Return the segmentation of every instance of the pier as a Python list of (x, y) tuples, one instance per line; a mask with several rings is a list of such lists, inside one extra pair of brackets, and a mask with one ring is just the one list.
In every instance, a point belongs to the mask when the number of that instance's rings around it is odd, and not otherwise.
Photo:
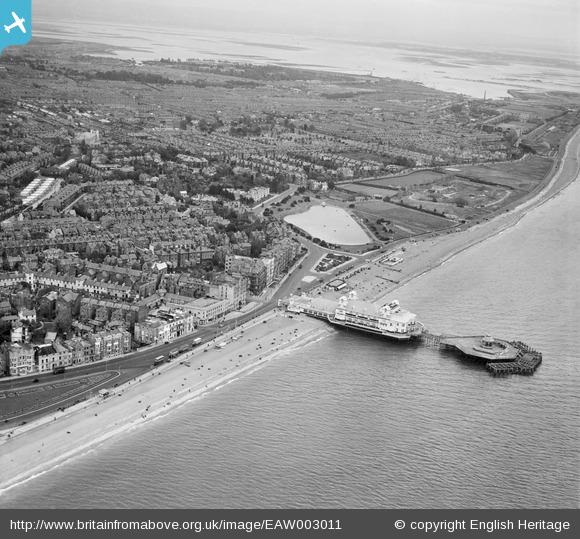
[(473, 361), (485, 364), (486, 370), (494, 376), (503, 376), (512, 374), (525, 375), (533, 375), (536, 370), (542, 362), (542, 354), (521, 341), (507, 341), (486, 336), (453, 336), (435, 335), (425, 330), (420, 337), (421, 341), (428, 347), (457, 352)]
[(487, 370), (494, 376), (498, 376), (510, 374), (532, 375), (542, 362), (542, 353), (532, 349), (524, 343), (518, 341), (510, 343), (518, 349), (518, 356), (514, 361), (508, 362), (488, 363), (486, 366)]
[(288, 312), (303, 314), (326, 321), (336, 326), (376, 335), (400, 341), (417, 340), (427, 347), (455, 352), (472, 361), (483, 364), (488, 372), (495, 377), (513, 374), (532, 375), (542, 362), (542, 354), (521, 341), (508, 341), (485, 335), (459, 336), (455, 335), (439, 335), (431, 333), (421, 324), (415, 320), (415, 315), (401, 308), (396, 300), (382, 307), (371, 303), (358, 301), (355, 293), (351, 292), (337, 301), (321, 298), (312, 298), (305, 295), (299, 297), (293, 296), (288, 300), (279, 302), (279, 306), (285, 307)]

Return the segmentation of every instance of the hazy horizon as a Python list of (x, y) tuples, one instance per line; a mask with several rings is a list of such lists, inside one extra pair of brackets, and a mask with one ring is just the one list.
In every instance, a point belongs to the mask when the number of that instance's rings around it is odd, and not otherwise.
[(580, 56), (580, 3), (574, 0), (495, 0), (468, 2), (457, 0), (359, 0), (355, 2), (343, 0), (297, 0), (273, 3), (265, 0), (165, 0), (162, 5), (151, 0), (100, 0), (98, 4), (67, 0), (34, 0), (33, 7), (35, 20), (75, 20), (112, 22), (120, 24), (155, 26), (246, 32), (250, 34), (264, 32), (294, 35), (299, 42), (300, 36), (311, 36), (348, 41), (419, 43), (442, 47), (515, 52), (542, 50), (556, 55)]

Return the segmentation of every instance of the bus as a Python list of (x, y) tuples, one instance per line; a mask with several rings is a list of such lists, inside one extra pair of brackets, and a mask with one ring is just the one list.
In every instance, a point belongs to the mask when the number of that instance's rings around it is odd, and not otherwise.
[(153, 365), (154, 367), (158, 366), (166, 362), (165, 356), (161, 355), (154, 359)]
[(174, 349), (169, 352), (169, 359), (172, 359), (176, 357), (180, 354), (180, 350), (178, 349)]
[(193, 340), (191, 344), (191, 348), (193, 348), (198, 345), (202, 343), (202, 339), (199, 337)]

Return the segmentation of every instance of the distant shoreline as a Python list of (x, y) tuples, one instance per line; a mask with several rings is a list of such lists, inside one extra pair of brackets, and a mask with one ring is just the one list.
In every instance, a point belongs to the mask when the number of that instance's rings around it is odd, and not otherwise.
[[(116, 430), (111, 427), (107, 437), (94, 437), (93, 422), (106, 429), (107, 425), (102, 419), (94, 420), (96, 405), (84, 407), (58, 416), (54, 422), (39, 422), (38, 426), (0, 444), (0, 454), (10, 449), (10, 453), (24, 457), (25, 461), (9, 465), (6, 456), (6, 465), (0, 473), (0, 506), (2, 490), (41, 474), (74, 456), (97, 445), (107, 438), (125, 431), (133, 425), (148, 421), (136, 408), (132, 416), (117, 415), (121, 423)], [(553, 198), (578, 178), (578, 152), (580, 148), (580, 127), (577, 127), (562, 144), (560, 151), (552, 169), (538, 189), (520, 200), (514, 208), (486, 222), (469, 228), (461, 233), (441, 235), (421, 241), (420, 248), (430, 244), (413, 259), (401, 281), (385, 293), (390, 296), (396, 290), (440, 266), (457, 255), (517, 225), (524, 216)], [(233, 358), (231, 350), (221, 351), (210, 350), (203, 358), (204, 363), (209, 362), (211, 357), (216, 358), (214, 365), (228, 369), (228, 374), (210, 382), (211, 376), (206, 371), (202, 381), (209, 381), (205, 387), (196, 385), (193, 394), (184, 394), (180, 403), (177, 399), (170, 405), (163, 403), (169, 397), (157, 395), (158, 401), (150, 401), (159, 406), (158, 416), (162, 416), (179, 405), (197, 398), (213, 388), (217, 388), (258, 367), (262, 359), (268, 360), (273, 355), (286, 353), (297, 343), (293, 339), (285, 346), (280, 345), (277, 350), (261, 358), (259, 352), (247, 352), (247, 363), (236, 371), (229, 363)], [(47, 432), (54, 434), (53, 458), (35, 468), (28, 469), (28, 462), (38, 462), (38, 452), (44, 451), (44, 442)], [(295, 322), (304, 326), (299, 345), (323, 336), (318, 323), (302, 320)], [(130, 404), (135, 407), (137, 398), (142, 398), (139, 392), (143, 386), (136, 381), (127, 387), (127, 392), (112, 404)], [(272, 337), (268, 332), (270, 324), (261, 325), (253, 324), (257, 338), (269, 337), (263, 341), (267, 347)], [(171, 365), (172, 372), (180, 374), (170, 381), (177, 386), (184, 373), (196, 372), (183, 366)], [(86, 443), (82, 444), (70, 435), (67, 428), (76, 434), (76, 428), (85, 428)], [(290, 321), (283, 321), (280, 331), (288, 329), (292, 325)], [(115, 47), (94, 44), (104, 50), (119, 50)], [(197, 360), (203, 353), (199, 353), (191, 355)], [(160, 382), (166, 382), (165, 374), (160, 377)], [(137, 423), (131, 423), (128, 419), (134, 419)], [(14, 451), (15, 446), (20, 448), (18, 452)], [(117, 405), (116, 412), (122, 412)], [(85, 427), (81, 426), (84, 417)], [(406, 244), (402, 241), (398, 246)]]
[[(156, 33), (145, 27), (119, 27), (119, 33), (115, 34), (115, 24), (107, 34), (82, 21), (39, 21), (36, 35), (43, 39), (104, 45), (108, 53), (120, 59), (157, 60), (163, 57), (180, 58), (183, 62), (191, 58), (275, 66), (406, 81), (444, 92), (466, 95), (481, 99), (486, 91), (488, 99), (510, 99), (509, 88), (530, 91), (574, 91), (577, 68), (572, 60), (507, 52), (494, 54), (488, 52), (406, 44), (356, 42), (316, 38), (311, 36), (290, 36), (282, 34), (258, 34), (201, 29), (159, 29)], [(543, 67), (561, 70), (562, 74), (554, 79), (542, 77)], [(424, 62), (425, 51), (429, 51), (429, 62)]]

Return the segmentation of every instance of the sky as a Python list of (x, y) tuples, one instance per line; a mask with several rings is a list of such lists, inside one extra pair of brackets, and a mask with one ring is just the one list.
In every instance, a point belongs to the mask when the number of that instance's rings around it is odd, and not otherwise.
[(256, 33), (267, 32), (359, 41), (385, 42), (390, 41), (430, 44), (436, 46), (485, 50), (518, 51), (546, 50), (559, 55), (580, 57), (580, 0), (290, 0), (33, 0), (34, 20), (53, 19), (76, 19), (90, 21), (107, 21), (150, 26), (156, 25)]

